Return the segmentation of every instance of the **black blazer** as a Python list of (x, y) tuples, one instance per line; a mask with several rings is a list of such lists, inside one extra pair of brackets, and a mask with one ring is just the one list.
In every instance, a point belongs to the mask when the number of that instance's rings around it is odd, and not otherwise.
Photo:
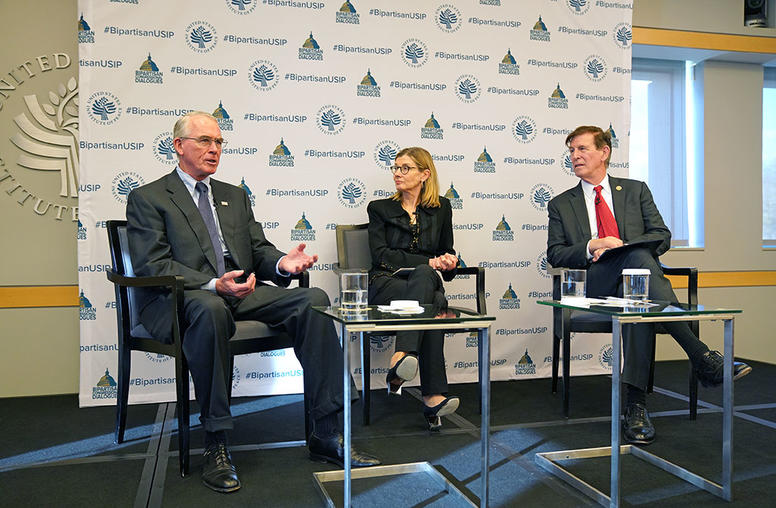
[[(584, 268), (590, 264), (586, 256), (586, 246), (592, 235), (581, 183), (553, 198), (548, 205), (549, 224), (548, 231), (547, 254), (548, 261), (553, 267)], [(652, 251), (656, 259), (670, 248), (671, 232), (666, 226), (653, 200), (652, 195), (645, 183), (637, 180), (609, 177), (612, 193), (614, 213), (621, 239), (626, 243), (658, 239), (663, 241)]]
[[(217, 276), (215, 254), (205, 223), (189, 192), (175, 170), (161, 178), (129, 193), (126, 214), (130, 255), (135, 273), (140, 276), (180, 275), (184, 277), (184, 289), (198, 289)], [(211, 178), (211, 188), (221, 231), (230, 254), (239, 267), (248, 273), (255, 272), (257, 280), (270, 280), (281, 286), (287, 286), (291, 279), (278, 276), (275, 271), (276, 264), (284, 254), (265, 238), (261, 225), (255, 220), (247, 193), (241, 188)], [(154, 297), (161, 293), (151, 290), (140, 291), (141, 298), (140, 311)]]
[[(389, 274), (400, 268), (428, 264), (429, 259), (445, 253), (455, 254), (453, 247), (452, 210), (449, 200), (440, 195), (440, 206), (435, 208), (417, 207), (417, 218), (420, 230), (417, 252), (410, 252), (411, 233), (409, 216), (399, 202), (389, 198), (370, 202), (367, 208), (369, 219), (368, 233), (372, 262), (370, 278), (378, 274)], [(448, 281), (455, 277), (456, 269), (442, 272), (443, 280)]]

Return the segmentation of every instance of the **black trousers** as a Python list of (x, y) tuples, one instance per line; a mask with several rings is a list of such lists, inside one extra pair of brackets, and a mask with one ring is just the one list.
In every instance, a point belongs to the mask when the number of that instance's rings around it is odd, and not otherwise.
[[(441, 279), (434, 269), (427, 265), (418, 265), (407, 279), (379, 275), (374, 278), (369, 287), (369, 304), (380, 305), (389, 304), (391, 300), (416, 300), (421, 304), (432, 304), (438, 311), (447, 307)], [(448, 389), (444, 356), (444, 332), (440, 330), (428, 330), (426, 331), (402, 331), (396, 333), (395, 351), (412, 352), (418, 354), (421, 389), (423, 395), (446, 394)]]
[[(649, 298), (677, 303), (677, 299), (669, 280), (665, 277), (659, 263), (647, 248), (634, 248), (602, 261), (594, 262), (588, 267), (587, 282), (587, 296), (595, 298), (610, 296), (623, 296), (621, 271), (626, 268), (645, 268), (650, 270), (649, 287)], [(622, 340), (624, 360), (622, 382), (626, 383), (645, 390), (648, 384), (650, 363), (655, 340), (654, 324), (632, 324), (623, 326)], [(675, 327), (688, 327), (687, 322), (673, 323)]]
[[(214, 432), (234, 428), (229, 405), (229, 357), (228, 342), (235, 330), (235, 320), (258, 320), (283, 330), (292, 337), (295, 353), (304, 370), (306, 394), (309, 398), (311, 418), (317, 419), (340, 410), (343, 405), (342, 382), (343, 363), (341, 346), (333, 322), (328, 318), (312, 310), (312, 306), (328, 306), (329, 298), (320, 288), (300, 288), (286, 289), (257, 283), (255, 292), (243, 299), (225, 298), (206, 290), (188, 290), (184, 292), (185, 333), (183, 339), (183, 348), (194, 383), (196, 397), (201, 409), (200, 419), (206, 431)], [(169, 296), (161, 296), (146, 307), (141, 314), (141, 321), (155, 338), (169, 341), (171, 318), (169, 311)], [(353, 399), (359, 398), (357, 392), (352, 389)]]

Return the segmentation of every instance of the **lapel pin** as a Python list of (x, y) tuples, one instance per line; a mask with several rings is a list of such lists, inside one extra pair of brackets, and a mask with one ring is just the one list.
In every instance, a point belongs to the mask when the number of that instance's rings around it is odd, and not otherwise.
[(224, 201), (222, 201), (219, 203), (223, 206), (228, 206), (228, 202)]
[(621, 191), (622, 189), (623, 188), (619, 185), (617, 185), (615, 189), (618, 191)]

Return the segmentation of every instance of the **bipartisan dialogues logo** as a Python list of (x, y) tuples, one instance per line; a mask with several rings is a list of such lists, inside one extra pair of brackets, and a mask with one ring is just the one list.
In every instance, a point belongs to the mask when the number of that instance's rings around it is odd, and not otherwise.
[(461, 199), (459, 194), (451, 181), (450, 187), (444, 195), (450, 202), (452, 209), (463, 209), (463, 199)]
[(303, 211), (301, 217), (297, 222), (290, 234), (290, 241), (301, 242), (315, 241), (315, 231), (310, 223), (307, 219)]
[(536, 375), (536, 367), (534, 362), (530, 356), (527, 347), (524, 354), (515, 366), (515, 375)]
[(80, 219), (78, 219), (77, 224), (77, 240), (86, 240), (87, 238), (87, 228), (81, 223)]
[(392, 140), (381, 140), (375, 147), (373, 151), (373, 157), (375, 162), (380, 169), (389, 170), (391, 165), (393, 165), (397, 154), (400, 149), (400, 146)]
[(85, 295), (83, 290), (81, 289), (79, 299), (79, 319), (82, 321), (92, 321), (96, 320), (96, 308), (92, 305), (90, 301)]
[(530, 31), (530, 40), (534, 41), (547, 42), (551, 41), (550, 33), (547, 28), (541, 16), (539, 16), (538, 20)]
[(359, 85), (357, 85), (357, 96), (370, 97), (381, 97), (381, 92), (380, 88), (371, 73), (371, 69), (368, 69), (366, 75), (362, 79)]
[(239, 185), (239, 187), (245, 191), (249, 199), (249, 201), (252, 207), (256, 206), (255, 205), (255, 198), (256, 200), (255, 194), (254, 194), (246, 183), (244, 177), (241, 177), (241, 181)]
[(184, 34), (187, 46), (192, 50), (198, 53), (206, 53), (215, 48), (218, 39), (216, 30), (210, 23), (203, 21), (192, 21), (186, 28)]
[(112, 182), (112, 193), (114, 197), (119, 203), (126, 204), (129, 193), (133, 190), (145, 184), (145, 180), (136, 172), (129, 171), (117, 173)]
[(558, 82), (557, 86), (548, 99), (548, 108), (568, 109), (568, 100), (565, 94), (562, 90)]
[(105, 373), (98, 381), (92, 389), (92, 399), (107, 399), (116, 398), (117, 394), (117, 384), (113, 377), (111, 376), (108, 368), (106, 366)]
[(435, 139), (442, 140), (444, 137), (444, 129), (441, 128), (440, 125), (436, 119), (433, 112), (429, 118), (421, 129), (421, 139)]
[(477, 158), (474, 163), (474, 173), (495, 173), (496, 169), (496, 166), (491, 156), (488, 152), (486, 147), (483, 147), (483, 151)]
[(82, 13), (80, 17), (77, 24), (78, 36), (78, 44), (87, 43), (94, 43), (94, 32), (91, 28), (87, 21), (84, 18)]
[(442, 4), (435, 10), (435, 21), (438, 28), (444, 32), (452, 33), (460, 29), (462, 16), (460, 10), (452, 4)]
[(526, 144), (532, 142), (535, 138), (537, 133), (536, 130), (536, 124), (533, 119), (528, 116), (519, 116), (512, 122), (512, 132), (513, 136), (518, 142)]
[(274, 167), (294, 167), (294, 157), (289, 149), (286, 145), (283, 138), (281, 136), (280, 142), (269, 156), (269, 166)]
[(335, 105), (325, 105), (319, 109), (316, 115), (316, 124), (321, 131), (327, 134), (336, 135), (342, 132), (346, 123), (345, 113), (342, 109)]
[(619, 148), (619, 140), (616, 135), (615, 130), (614, 130), (611, 122), (610, 121), (609, 127), (606, 132), (610, 133), (611, 139), (612, 148), (615, 149)]
[(87, 101), (87, 112), (89, 117), (96, 123), (104, 126), (111, 125), (119, 119), (122, 113), (121, 102), (115, 95), (110, 92), (104, 91), (93, 92)]
[(256, 7), (257, 1), (259, 0), (225, 0), (228, 8), (235, 14), (242, 15), (246, 15), (252, 13)]
[(492, 241), (510, 241), (508, 242), (514, 241), (514, 233), (512, 229), (506, 220), (503, 214), (501, 219), (492, 233)]
[(157, 161), (170, 166), (177, 165), (177, 155), (174, 148), (172, 133), (169, 131), (165, 131), (155, 137), (151, 145), (152, 151)]
[(520, 69), (518, 64), (511, 52), (511, 49), (508, 49), (507, 54), (504, 56), (499, 64), (498, 70), (499, 74), (520, 75)]
[(135, 82), (140, 83), (163, 84), (163, 73), (159, 69), (156, 63), (154, 62), (150, 53), (148, 53), (147, 59), (142, 62), (138, 70), (135, 71)]
[(422, 66), (428, 61), (428, 47), (424, 42), (418, 39), (412, 38), (407, 40), (401, 45), (400, 54), (402, 59), (408, 66), (417, 68)]
[(499, 310), (520, 310), (520, 301), (510, 282), (507, 289), (499, 300)]
[(278, 77), (278, 68), (271, 62), (267, 60), (257, 60), (252, 63), (248, 71), (248, 78), (250, 83), (255, 89), (263, 92), (273, 90), (277, 85), (279, 80)]
[(222, 101), (219, 101), (218, 107), (214, 110), (212, 114), (216, 119), (220, 129), (223, 131), (233, 131), (233, 121), (227, 111), (224, 107)]
[(311, 30), (308, 38), (304, 41), (302, 45), (298, 50), (298, 60), (312, 60), (323, 61), (323, 51), (318, 43), (315, 39)]
[(356, 208), (364, 204), (367, 195), (366, 188), (363, 182), (356, 178), (346, 178), (339, 183), (337, 190), (337, 196), (340, 204), (348, 208)]
[(346, 0), (341, 6), (337, 12), (335, 20), (337, 23), (356, 24), (360, 24), (360, 18), (354, 5), (350, 0)]
[(555, 195), (554, 190), (549, 185), (542, 183), (538, 183), (531, 188), (529, 195), (532, 206), (537, 210), (543, 212), (547, 212), (547, 204)]

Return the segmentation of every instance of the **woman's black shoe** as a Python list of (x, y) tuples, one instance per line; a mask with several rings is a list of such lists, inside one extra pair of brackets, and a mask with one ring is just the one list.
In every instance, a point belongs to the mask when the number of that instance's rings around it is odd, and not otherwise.
[[(401, 386), (404, 382), (412, 379), (417, 375), (418, 369), (418, 359), (416, 353), (408, 353), (398, 361), (394, 366), (390, 368), (386, 376), (386, 381), (388, 388), (388, 393), (394, 395), (401, 395)], [(398, 385), (391, 382), (399, 378), (402, 382)]]
[(434, 406), (424, 406), (424, 411), (423, 411), (429, 431), (438, 431), (442, 428), (441, 417), (447, 415), (454, 413), (460, 405), (460, 399), (456, 396), (450, 396), (452, 397), (447, 397), (440, 403)]

